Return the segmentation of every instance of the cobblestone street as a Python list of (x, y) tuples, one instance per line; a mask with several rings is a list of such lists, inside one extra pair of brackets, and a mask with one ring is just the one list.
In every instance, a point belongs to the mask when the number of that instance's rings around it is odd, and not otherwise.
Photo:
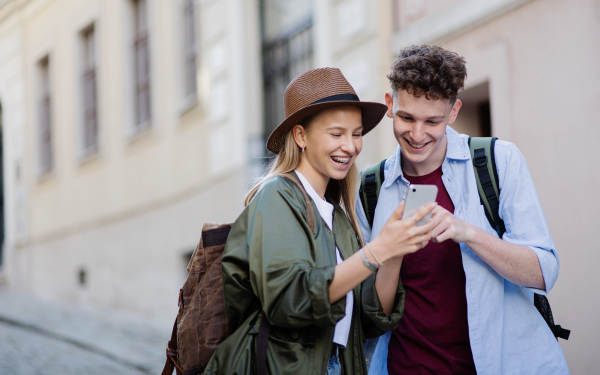
[(130, 375), (159, 374), (164, 363), (166, 343), (170, 337), (170, 327), (164, 323), (159, 323), (137, 316), (72, 307), (47, 301), (43, 301), (5, 290), (0, 289), (0, 375), (68, 375), (72, 374), (105, 375), (132, 374)]

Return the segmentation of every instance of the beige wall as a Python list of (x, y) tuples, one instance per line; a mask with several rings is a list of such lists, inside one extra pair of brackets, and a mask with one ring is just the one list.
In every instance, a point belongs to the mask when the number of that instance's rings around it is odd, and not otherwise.
[[(223, 114), (213, 115), (211, 86), (224, 85), (227, 100), (229, 95), (233, 96), (232, 69), (225, 68), (221, 78), (203, 82), (203, 91), (198, 104), (183, 113), (179, 112), (178, 94), (176, 90), (177, 74), (181, 69), (175, 53), (178, 40), (175, 7), (165, 6), (166, 2), (150, 1), (151, 32), (150, 37), (152, 101), (153, 118), (150, 130), (134, 137), (129, 136), (132, 83), (128, 71), (133, 63), (128, 38), (124, 40), (118, 36), (127, 34), (125, 2), (94, 2), (98, 10), (89, 20), (98, 20), (99, 48), (98, 74), (100, 105), (101, 150), (97, 157), (83, 161), (78, 160), (75, 135), (78, 124), (78, 81), (74, 75), (77, 53), (76, 39), (77, 27), (70, 25), (56, 29), (53, 21), (64, 8), (71, 9), (74, 20), (79, 20), (78, 14), (89, 14), (89, 7), (77, 0), (53, 2), (45, 8), (31, 14), (26, 20), (27, 40), (26, 50), (42, 52), (31, 54), (27, 65), (30, 91), (35, 93), (35, 61), (50, 51), (53, 86), (56, 165), (53, 175), (40, 180), (34, 172), (28, 175), (32, 189), (32, 204), (35, 208), (35, 214), (31, 216), (31, 236), (38, 241), (91, 226), (100, 221), (142, 210), (153, 202), (164, 200), (192, 189), (199, 190), (213, 181), (211, 177), (221, 174), (211, 168), (212, 164), (199, 162), (214, 157), (211, 147), (211, 140), (218, 136), (217, 132), (233, 134), (231, 150), (217, 155), (223, 168), (243, 164), (245, 129), (237, 137), (232, 119), (234, 112), (227, 111)], [(32, 132), (27, 136), (29, 149), (35, 149), (36, 135)], [(29, 111), (27, 122), (35, 125), (36, 111)], [(35, 172), (34, 159), (26, 166), (28, 171)], [(31, 94), (28, 106), (35, 108), (35, 96)], [(214, 29), (225, 28), (224, 23), (214, 22)]]
[[(374, 101), (383, 103), (385, 94), (388, 89), (386, 76), (393, 56), (390, 46), (392, 37), (393, 20), (391, 16), (393, 5), (391, 0), (370, 1), (366, 0), (315, 0), (315, 65), (319, 67), (326, 66), (338, 66), (351, 84), (352, 84), (361, 100)], [(363, 169), (387, 156), (393, 152), (396, 142), (390, 135), (392, 130), (390, 120), (385, 116), (381, 123), (363, 139), (363, 150), (357, 160), (358, 169)]]
[[(133, 106), (131, 11), (128, 1), (39, 0), (9, 2), (1, 9), (7, 17), (0, 25), (0, 40), (6, 45), (20, 36), (20, 44), (13, 48), (22, 59), (17, 66), (24, 71), (21, 77), (8, 70), (16, 57), (9, 55), (0, 60), (1, 87), (16, 80), (23, 86), (24, 97), (16, 104), (2, 98), (6, 129), (17, 128), (23, 138), (23, 170), (26, 228), (22, 241), (10, 240), (4, 269), (12, 274), (9, 281), (12, 286), (41, 296), (130, 309), (171, 319), (177, 295), (185, 274), (183, 255), (195, 248), (203, 221), (233, 221), (241, 209), (250, 174), (247, 170), (248, 140), (260, 133), (262, 113), (260, 77), (258, 10), (256, 1), (226, 0), (197, 1), (198, 101), (190, 104), (182, 94), (182, 1), (149, 0), (152, 117), (150, 130), (132, 136)], [(96, 28), (100, 151), (92, 157), (80, 158), (78, 138), (81, 114), (79, 71), (80, 58), (79, 32), (93, 22)], [(42, 177), (37, 174), (37, 61), (49, 53), (51, 69), (53, 138), (55, 166), (50, 174)], [(11, 115), (19, 104), (27, 109), (21, 112), (25, 126), (18, 128)], [(87, 286), (78, 286), (78, 272), (86, 269)], [(8, 221), (15, 222), (15, 213), (9, 214)]]

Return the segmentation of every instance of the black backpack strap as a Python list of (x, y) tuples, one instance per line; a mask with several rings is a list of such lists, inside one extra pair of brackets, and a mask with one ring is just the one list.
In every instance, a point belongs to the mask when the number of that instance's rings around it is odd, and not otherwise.
[(267, 375), (267, 351), (269, 334), (270, 326), (263, 311), (262, 315), (257, 338), (257, 346), (256, 350), (257, 360), (257, 375)]
[[(500, 188), (495, 161), (494, 147), (497, 137), (474, 137), (469, 139), (469, 143), (480, 199), (485, 209), (486, 216), (490, 224), (496, 231), (501, 239), (506, 230), (505, 226), (498, 213)], [(534, 294), (534, 305), (544, 319), (556, 338), (561, 338), (568, 340), (571, 331), (554, 323), (553, 317), (549, 302), (546, 296)]]
[(375, 211), (381, 186), (385, 180), (384, 170), (386, 159), (369, 167), (361, 172), (361, 182), (359, 190), (359, 197), (363, 206), (364, 211), (370, 227), (372, 227), (375, 213)]
[(570, 330), (560, 327), (562, 326), (554, 324), (553, 316), (548, 299), (544, 296), (538, 294), (534, 294), (534, 304), (537, 309), (538, 310), (556, 338), (561, 338), (567, 341), (570, 335)]
[(500, 193), (499, 182), (495, 162), (494, 146), (497, 139), (496, 137), (474, 137), (469, 139), (469, 143), (473, 165), (481, 202), (484, 205), (486, 217), (501, 239), (505, 231), (505, 226), (498, 213), (499, 207), (499, 197)]

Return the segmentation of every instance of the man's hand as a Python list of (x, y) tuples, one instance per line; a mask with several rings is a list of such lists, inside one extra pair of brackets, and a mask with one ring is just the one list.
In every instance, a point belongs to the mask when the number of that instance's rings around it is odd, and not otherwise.
[(517, 245), (504, 241), (491, 234), (460, 219), (440, 206), (436, 206), (432, 212), (433, 228), (431, 232), (431, 240), (438, 243), (450, 239), (458, 243), (464, 243), (484, 261), (503, 277), (509, 281), (518, 285), (545, 290), (545, 283), (537, 256), (532, 249), (525, 246)]
[(451, 239), (457, 243), (468, 243), (474, 236), (474, 229), (472, 225), (458, 218), (442, 207), (437, 205), (432, 212), (433, 229), (431, 233), (432, 241), (440, 243), (449, 239)]

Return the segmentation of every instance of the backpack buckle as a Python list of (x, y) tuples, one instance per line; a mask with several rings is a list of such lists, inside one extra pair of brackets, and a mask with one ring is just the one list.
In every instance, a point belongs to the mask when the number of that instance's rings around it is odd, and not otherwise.
[(476, 149), (474, 153), (474, 158), (473, 162), (476, 167), (482, 167), (486, 165), (487, 163), (487, 156), (485, 155), (485, 151), (482, 147), (481, 149)]

